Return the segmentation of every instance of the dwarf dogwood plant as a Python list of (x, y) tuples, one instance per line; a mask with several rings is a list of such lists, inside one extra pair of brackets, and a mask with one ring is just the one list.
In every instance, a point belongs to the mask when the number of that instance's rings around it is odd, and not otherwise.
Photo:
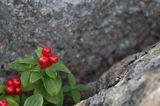
[[(37, 49), (35, 54), (31, 56), (27, 56), (23, 59), (19, 60), (16, 60), (9, 64), (10, 69), (20, 72), (20, 79), (19, 77), (15, 77), (7, 80), (5, 83), (0, 86), (0, 94), (1, 92), (0, 101), (0, 106), (45, 106), (48, 104), (53, 104), (58, 106), (62, 106), (63, 104), (64, 97), (65, 95), (70, 96), (72, 97), (75, 103), (79, 102), (81, 98), (80, 93), (82, 91), (88, 90), (87, 89), (86, 85), (78, 84), (76, 83), (76, 79), (69, 69), (64, 65), (57, 55), (51, 53), (51, 48), (46, 47), (44, 48), (39, 48)], [(68, 80), (67, 79), (68, 83), (63, 83), (63, 79), (62, 79), (61, 75), (66, 75)]]

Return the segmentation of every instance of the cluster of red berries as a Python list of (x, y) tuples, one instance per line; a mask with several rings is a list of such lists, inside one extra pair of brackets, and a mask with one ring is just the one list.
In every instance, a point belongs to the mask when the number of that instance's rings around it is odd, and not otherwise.
[(53, 54), (51, 54), (51, 48), (47, 47), (46, 47), (42, 49), (42, 55), (39, 59), (40, 67), (42, 68), (46, 68), (52, 65), (53, 64), (57, 63), (59, 59), (57, 55)]
[(7, 101), (8, 100), (3, 99), (1, 100), (0, 101), (0, 106), (10, 106)]
[(22, 90), (20, 86), (21, 86), (21, 82), (19, 77), (15, 77), (15, 78), (10, 79), (6, 81), (6, 86), (7, 84), (6, 90), (7, 94), (21, 94)]

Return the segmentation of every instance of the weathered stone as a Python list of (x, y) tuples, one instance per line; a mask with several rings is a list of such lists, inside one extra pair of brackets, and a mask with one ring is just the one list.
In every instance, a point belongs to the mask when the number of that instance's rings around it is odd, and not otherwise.
[(155, 45), (149, 50), (146, 50), (140, 53), (135, 54), (128, 57), (124, 59), (118, 63), (114, 65), (102, 75), (100, 79), (93, 83), (97, 83), (96, 86), (97, 91), (94, 96), (90, 97), (76, 105), (77, 106), (159, 106), (160, 104), (160, 75), (160, 42)]
[(159, 32), (160, 32), (159, 27), (160, 20), (159, 13), (160, 4), (159, 0), (92, 0), (1, 0), (0, 3), (0, 64), (6, 63), (23, 56), (27, 54), (31, 54), (33, 50), (39, 46), (49, 45), (54, 49), (54, 53), (58, 53), (70, 69), (74, 71), (77, 75), (83, 82), (90, 81), (99, 77), (103, 71), (108, 69), (112, 64), (118, 61), (127, 55), (134, 53), (141, 50), (145, 47), (156, 42), (160, 39)]

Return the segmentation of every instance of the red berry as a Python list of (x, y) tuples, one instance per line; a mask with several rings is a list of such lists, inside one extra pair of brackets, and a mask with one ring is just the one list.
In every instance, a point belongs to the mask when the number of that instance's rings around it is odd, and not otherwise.
[(47, 67), (48, 67), (52, 65), (53, 64), (49, 61), (48, 60)]
[(49, 60), (48, 57), (44, 56), (41, 56), (39, 60), (40, 64), (47, 64)]
[(42, 50), (42, 54), (45, 56), (49, 57), (51, 54), (51, 48), (47, 47), (44, 47)]
[(39, 60), (39, 61), (41, 68), (46, 68), (50, 63), (49, 58), (45, 56), (41, 56)]
[(49, 57), (50, 62), (54, 64), (58, 62), (59, 58), (57, 55), (53, 55)]
[(22, 91), (20, 87), (16, 88), (15, 89), (15, 93), (17, 94), (21, 94)]
[(8, 102), (4, 99), (2, 100), (0, 100), (0, 106), (7, 106)]
[(13, 86), (13, 82), (10, 78), (8, 81), (7, 79), (6, 85), (9, 86)]
[(7, 100), (4, 99), (0, 100), (4, 103), (8, 104)]
[(13, 86), (16, 87), (20, 87), (21, 83), (20, 78), (18, 77), (16, 77), (12, 79), (13, 83)]
[(46, 63), (45, 65), (41, 64), (40, 65), (41, 68), (46, 68), (47, 67)]
[(11, 106), (8, 104), (6, 105), (4, 106)]
[(6, 89), (7, 94), (13, 94), (14, 93), (14, 89), (16, 89), (12, 86), (8, 86)]

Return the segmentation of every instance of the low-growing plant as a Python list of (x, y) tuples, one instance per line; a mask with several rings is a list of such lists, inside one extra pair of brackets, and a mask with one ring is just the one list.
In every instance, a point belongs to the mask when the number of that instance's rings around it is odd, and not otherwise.
[[(49, 102), (49, 104), (53, 104), (58, 106), (62, 106), (63, 105), (64, 95), (71, 96), (76, 104), (81, 99), (80, 92), (87, 90), (87, 88), (85, 85), (76, 83), (76, 79), (69, 69), (64, 65), (57, 55), (51, 53), (51, 48), (46, 47), (44, 48), (39, 48), (37, 49), (35, 54), (31, 56), (27, 56), (23, 59), (14, 61), (9, 64), (10, 69), (20, 72), (21, 77), (16, 77), (9, 79), (4, 83), (0, 86), (0, 94), (1, 92), (0, 101), (0, 106), (46, 106)], [(62, 79), (61, 75), (66, 75), (68, 80), (67, 79), (68, 83), (63, 83), (64, 80)], [(65, 73), (66, 74), (61, 74), (61, 73)]]

